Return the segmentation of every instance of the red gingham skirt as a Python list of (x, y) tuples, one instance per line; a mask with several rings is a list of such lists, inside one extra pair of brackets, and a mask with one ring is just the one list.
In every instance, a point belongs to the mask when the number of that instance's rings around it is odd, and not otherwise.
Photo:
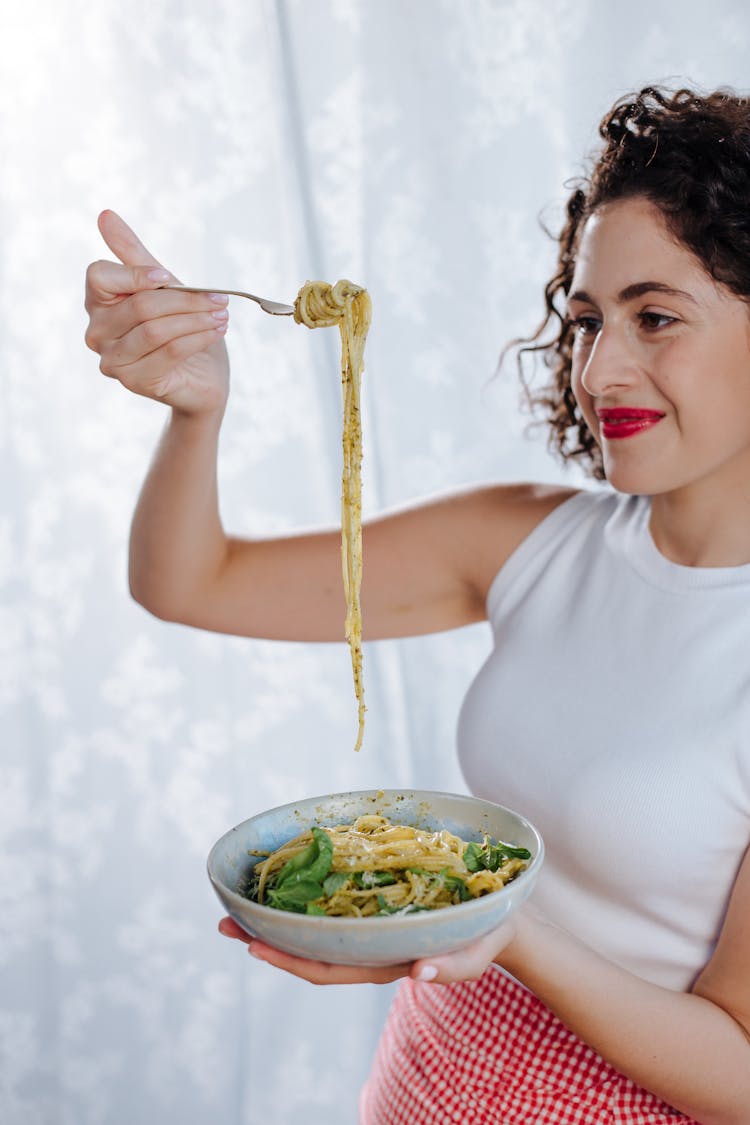
[(360, 1125), (611, 1125), (699, 1125), (619, 1073), (574, 1034), (536, 997), (504, 974), (491, 968), (477, 981), (443, 986), (409, 980), (403, 982), (392, 1005), (369, 1078), (360, 1097)]

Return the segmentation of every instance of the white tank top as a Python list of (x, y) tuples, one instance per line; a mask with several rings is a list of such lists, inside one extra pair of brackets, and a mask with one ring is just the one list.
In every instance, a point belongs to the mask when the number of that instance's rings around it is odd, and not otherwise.
[(487, 596), (495, 647), (466, 695), (459, 720), (458, 745), (463, 774), (472, 793), (519, 810), (539, 828), (546, 843), (546, 861), (529, 907), (636, 975), (671, 989), (686, 990), (712, 953), (736, 874), (750, 839), (750, 565), (731, 568), (695, 568), (676, 565), (659, 553), (649, 533), (649, 498), (583, 491), (562, 504), (533, 531), (500, 570)]

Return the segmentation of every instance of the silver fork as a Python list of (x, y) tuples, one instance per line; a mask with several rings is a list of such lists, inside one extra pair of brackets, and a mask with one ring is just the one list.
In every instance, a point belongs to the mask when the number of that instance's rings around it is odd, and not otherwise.
[(229, 289), (205, 288), (196, 287), (179, 284), (168, 284), (160, 287), (161, 288), (196, 293), (216, 293), (243, 297), (255, 302), (266, 312), (272, 315), (286, 316), (294, 314), (294, 306), (278, 302), (251, 294), (247, 292)]

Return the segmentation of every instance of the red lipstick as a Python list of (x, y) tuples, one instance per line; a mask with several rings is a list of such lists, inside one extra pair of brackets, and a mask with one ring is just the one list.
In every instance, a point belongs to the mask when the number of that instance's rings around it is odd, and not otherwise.
[(657, 424), (664, 416), (663, 412), (633, 407), (613, 407), (597, 409), (597, 415), (600, 421), (600, 427), (601, 435), (607, 439), (617, 439), (629, 437), (641, 433)]

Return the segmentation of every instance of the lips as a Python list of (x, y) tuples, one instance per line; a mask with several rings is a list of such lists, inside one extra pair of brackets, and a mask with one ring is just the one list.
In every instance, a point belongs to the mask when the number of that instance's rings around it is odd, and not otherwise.
[(597, 409), (597, 415), (600, 421), (600, 427), (601, 435), (608, 440), (615, 439), (621, 439), (639, 434), (655, 426), (664, 416), (662, 412), (636, 407), (612, 407)]

